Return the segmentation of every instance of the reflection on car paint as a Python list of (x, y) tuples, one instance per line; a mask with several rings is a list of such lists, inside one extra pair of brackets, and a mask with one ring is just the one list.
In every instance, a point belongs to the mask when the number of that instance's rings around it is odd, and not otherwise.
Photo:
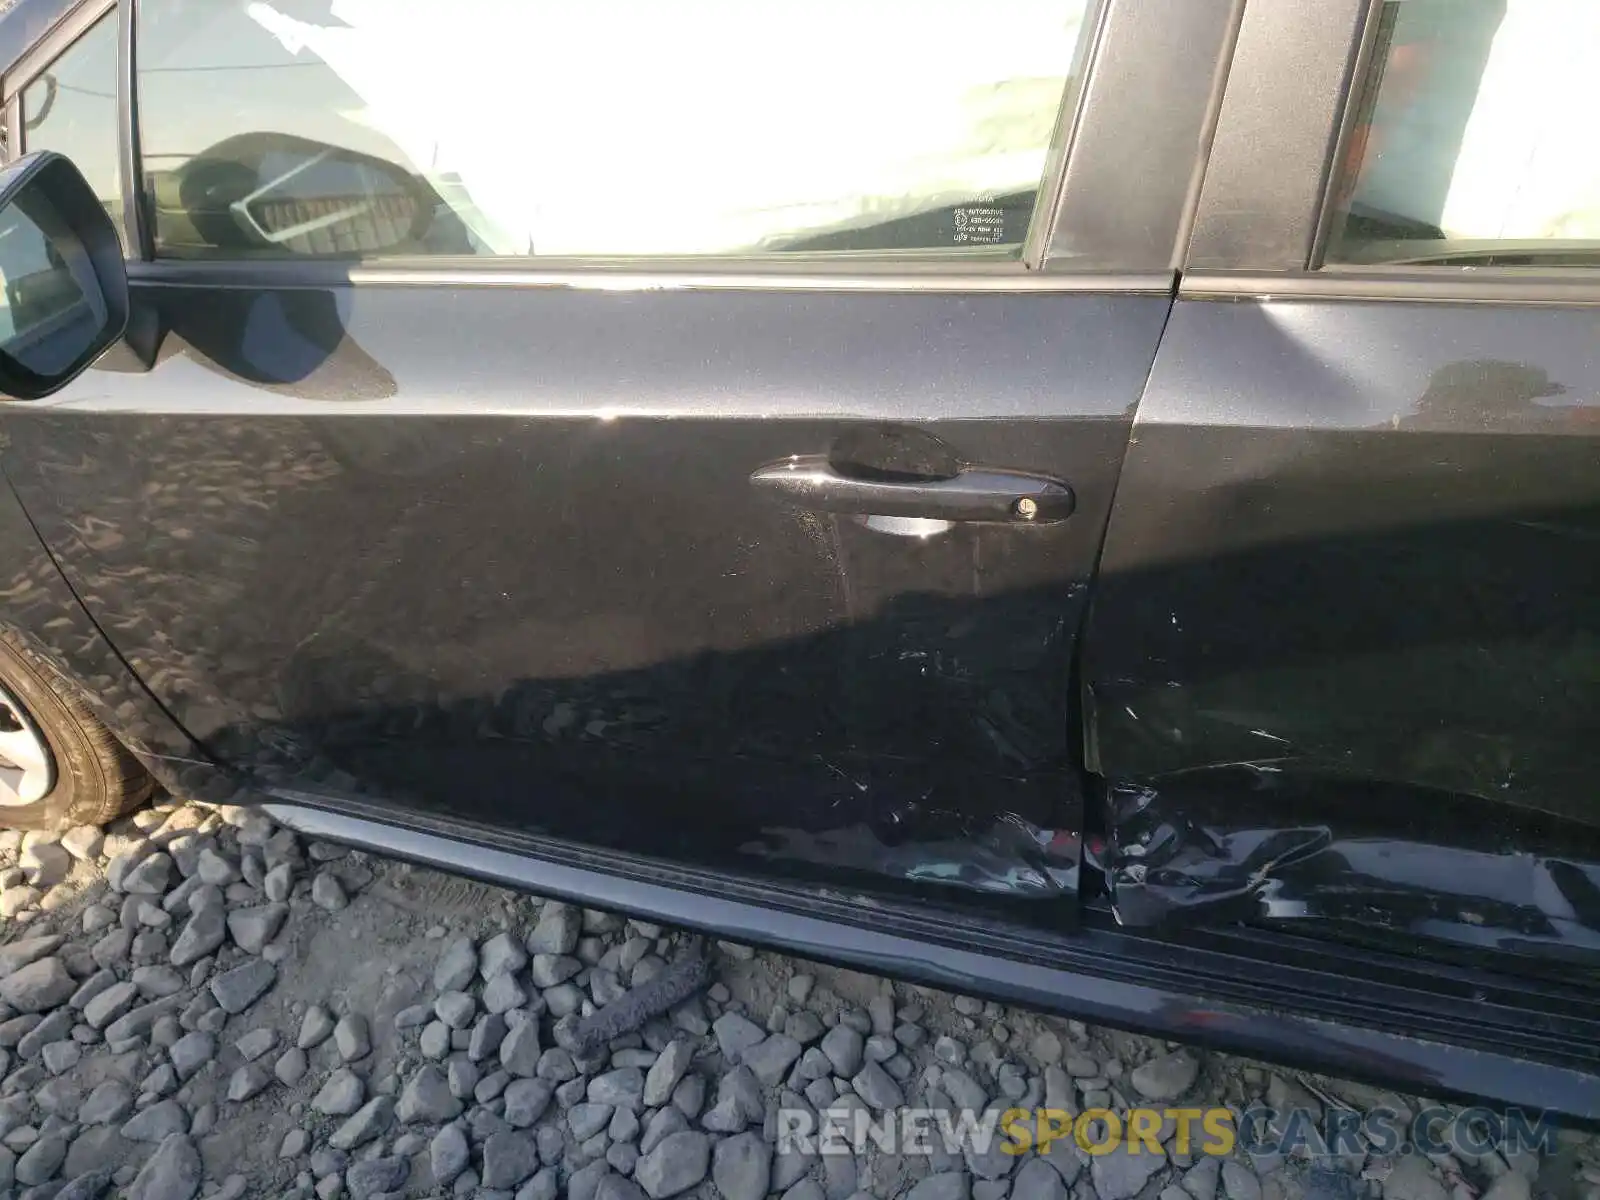
[(954, 809), (930, 810), (910, 801), (871, 824), (862, 822), (811, 829), (775, 827), (742, 848), (746, 853), (778, 863), (790, 862), (865, 872), (914, 883), (938, 884), (1020, 899), (1076, 900), (1081, 831), (1041, 827), (1018, 813), (975, 814)]

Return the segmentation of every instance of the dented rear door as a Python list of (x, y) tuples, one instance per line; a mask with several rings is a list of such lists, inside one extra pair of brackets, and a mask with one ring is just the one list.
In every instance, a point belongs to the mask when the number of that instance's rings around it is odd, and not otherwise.
[[(1118, 916), (1131, 925), (1251, 920), (1565, 971), (1600, 968), (1600, 504), (1600, 201), (1547, 164), (1586, 162), (1586, 140), (1551, 97), (1595, 95), (1592, 72), (1566, 42), (1600, 48), (1600, 24), (1568, 25), (1559, 4), (1424, 5), (1405, 1), (1248, 11), (1233, 74), (1252, 81), (1247, 95), (1228, 89), (1186, 275), (1139, 413), (1110, 528), (1084, 657), (1090, 764), (1106, 781), (1104, 859)], [(1312, 42), (1340, 47), (1314, 70), (1294, 55)], [(1539, 90), (1508, 86), (1521, 70), (1544, 78)], [(1332, 172), (1322, 148), (1343, 131)]]

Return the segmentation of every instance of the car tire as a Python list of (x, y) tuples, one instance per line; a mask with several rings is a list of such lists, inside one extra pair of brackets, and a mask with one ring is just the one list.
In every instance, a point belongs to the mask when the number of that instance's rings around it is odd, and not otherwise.
[[(0, 827), (56, 833), (76, 825), (101, 825), (147, 801), (155, 785), (142, 766), (93, 715), (74, 686), (47, 662), (9, 632), (0, 632), (0, 755), (15, 754), (0, 761), (5, 782), (0, 789)], [(42, 776), (38, 764), (41, 753), (45, 763)]]

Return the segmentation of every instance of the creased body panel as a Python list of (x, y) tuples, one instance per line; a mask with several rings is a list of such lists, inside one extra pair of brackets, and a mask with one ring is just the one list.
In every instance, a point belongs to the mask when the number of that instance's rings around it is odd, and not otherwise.
[[(1600, 823), (1600, 437), (1600, 309), (1341, 302), (1179, 302), (1140, 413), (1111, 523), (1086, 651), (1092, 764), (1113, 783), (1111, 871), (1126, 919), (1207, 911), (1227, 891), (1229, 913), (1295, 916), (1272, 898), (1290, 874), (1296, 901), (1361, 922), (1465, 943), (1538, 952), (1516, 929), (1568, 929), (1584, 963), (1595, 964), (1594, 868)], [(1434, 880), (1439, 867), (1488, 879), (1469, 902)], [(1532, 861), (1547, 859), (1570, 885), (1535, 886)], [(1173, 872), (1156, 887), (1158, 845)], [(1388, 848), (1358, 863), (1374, 838)], [(1417, 896), (1438, 910), (1419, 918)], [(1499, 919), (1504, 937), (1483, 931)]]

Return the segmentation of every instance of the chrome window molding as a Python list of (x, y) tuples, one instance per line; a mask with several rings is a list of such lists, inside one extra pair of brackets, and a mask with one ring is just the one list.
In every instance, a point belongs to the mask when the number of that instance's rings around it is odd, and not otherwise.
[(531, 260), (440, 260), (424, 258), (404, 262), (372, 263), (327, 260), (195, 261), (162, 260), (129, 263), (129, 280), (142, 285), (255, 288), (272, 287), (324, 288), (357, 285), (461, 287), (559, 288), (631, 292), (682, 290), (742, 290), (910, 293), (1101, 293), (1171, 295), (1175, 281), (1172, 273), (1029, 272), (1006, 269), (951, 269), (947, 264), (927, 263), (920, 271), (904, 265), (853, 264), (836, 270), (815, 261), (805, 263), (705, 262), (673, 268), (652, 260), (611, 264), (601, 269), (584, 262), (536, 264)]
[(136, 82), (136, 0), (126, 0), (118, 8), (118, 135), (125, 235), (128, 243), (125, 248), (125, 257), (131, 260), (149, 260), (153, 255), (151, 233), (146, 220), (147, 207), (144, 201), (144, 179), (137, 127), (138, 100)]
[(4, 103), (5, 141), (4, 161), (9, 162), (20, 157), (23, 133), (22, 128), (20, 97), (14, 97)]
[(1534, 268), (1500, 268), (1489, 270), (1454, 268), (1372, 268), (1348, 267), (1336, 272), (1257, 273), (1192, 271), (1184, 276), (1178, 294), (1185, 299), (1258, 300), (1340, 299), (1395, 302), (1486, 303), (1501, 305), (1600, 306), (1600, 267), (1545, 270)]

